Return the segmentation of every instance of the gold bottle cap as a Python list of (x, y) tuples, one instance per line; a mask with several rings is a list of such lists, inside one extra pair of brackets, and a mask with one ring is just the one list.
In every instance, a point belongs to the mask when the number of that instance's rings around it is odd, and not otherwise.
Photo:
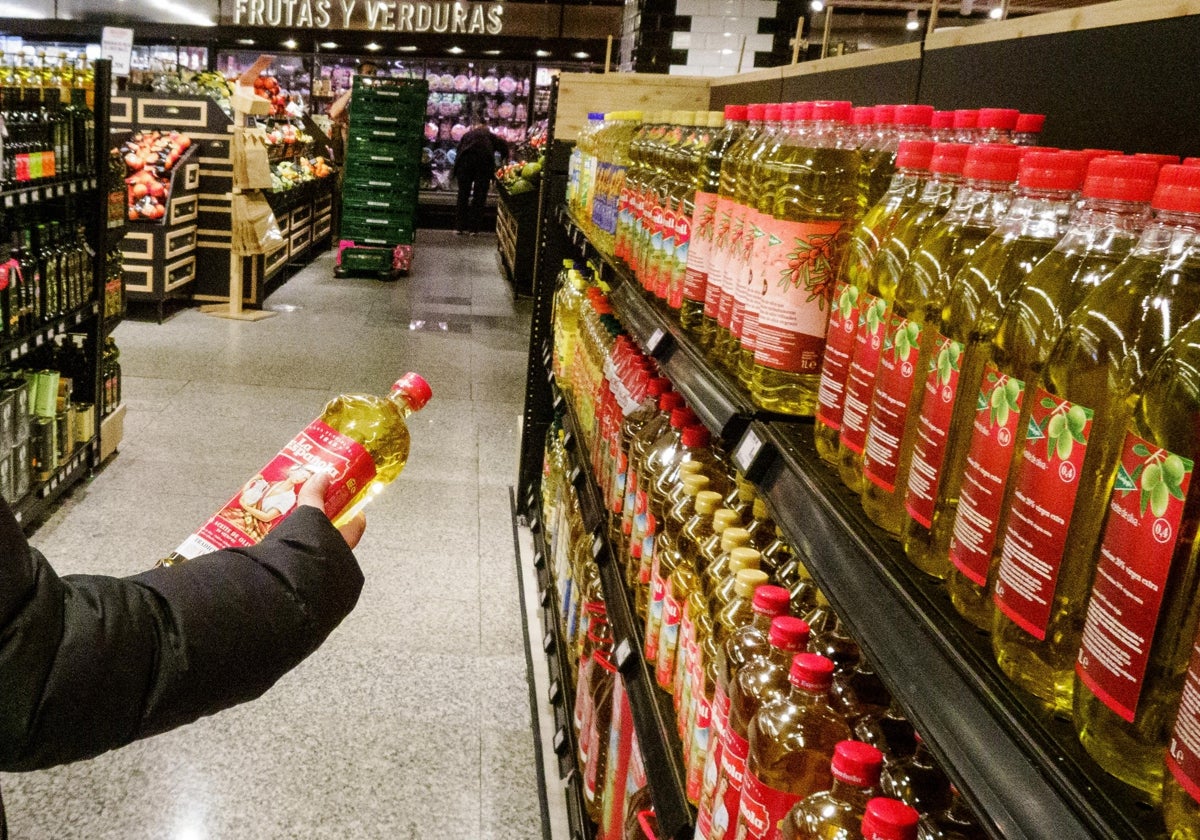
[(708, 114), (708, 127), (718, 129), (723, 128), (725, 124), (724, 111), (710, 111)]
[(701, 491), (705, 489), (710, 482), (708, 477), (698, 473), (684, 476), (682, 480), (685, 495), (691, 496), (695, 496)]
[(715, 511), (713, 515), (713, 529), (714, 533), (722, 534), (728, 528), (737, 525), (740, 521), (740, 516), (737, 511), (727, 508), (722, 508)]
[(697, 460), (684, 460), (679, 465), (679, 475), (680, 481), (685, 476), (699, 473), (703, 468), (703, 463)]
[(713, 513), (722, 500), (721, 494), (715, 491), (703, 490), (696, 494), (695, 507), (696, 513), (704, 515), (708, 515)]
[(753, 597), (755, 591), (758, 587), (767, 583), (769, 578), (767, 574), (761, 570), (746, 568), (736, 574), (735, 591), (736, 596), (749, 599)]
[(732, 526), (727, 528), (722, 532), (721, 545), (722, 552), (730, 552), (737, 547), (742, 546), (749, 542), (751, 535), (747, 529), (737, 526)]

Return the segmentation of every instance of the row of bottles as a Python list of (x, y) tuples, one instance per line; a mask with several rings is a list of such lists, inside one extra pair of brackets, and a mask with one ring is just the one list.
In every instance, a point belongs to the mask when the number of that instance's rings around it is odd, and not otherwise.
[[(670, 384), (622, 332), (601, 286), (593, 282), (586, 265), (567, 264), (561, 274), (553, 315), (554, 374), (573, 407), (609, 517), (608, 537), (643, 629), (643, 652), (659, 686), (671, 696), (687, 771), (686, 794), (699, 808), (697, 838), (828, 836), (806, 823), (828, 809), (811, 795), (840, 800), (848, 793), (833, 782), (851, 775), (834, 756), (839, 752), (874, 751), (876, 774), (856, 787), (851, 804), (821, 817), (858, 835), (868, 801), (879, 793), (908, 804), (885, 806), (915, 833), (919, 811), (929, 827), (924, 836), (982, 837), (903, 718), (773, 522), (765, 504), (738, 474)], [(548, 434), (542, 496), (549, 557), (560, 606), (560, 633), (573, 658), (576, 689), (575, 715), (585, 799), (602, 837), (622, 837), (629, 824), (614, 797), (632, 808), (638, 784), (610, 777), (637, 764), (626, 753), (628, 717), (620, 676), (611, 662), (612, 639), (599, 576), (575, 494), (561, 426), (554, 425)], [(963, 834), (937, 833), (950, 821), (968, 826)], [(779, 827), (794, 806), (789, 829)]]
[(929, 156), (903, 180), (903, 167), (854, 235), (863, 257), (847, 264), (832, 321), (823, 377), (815, 443), (876, 523), (901, 539), (910, 562), (945, 581), (951, 602), (964, 618), (991, 632), (997, 661), (1005, 675), (1052, 707), (1073, 714), (1080, 740), (1103, 769), (1159, 799), (1163, 762), (1197, 628), (1191, 524), (1184, 512), (1194, 453), (1189, 351), (1199, 332), (1187, 326), (1200, 314), (1200, 261), (1194, 244), (1200, 211), (1200, 167), (1167, 163), (1161, 156), (1017, 149), (987, 143), (964, 147), (903, 145), (901, 157)]
[(43, 65), (52, 69), (47, 73), (36, 73), (37, 68), (24, 64), (7, 64), (0, 78), (0, 118), (4, 122), (0, 147), (0, 189), (28, 186), (91, 175), (95, 173), (95, 119), (88, 102), (88, 91), (84, 85), (91, 71), (85, 60), (81, 58), (79, 68), (56, 68), (53, 64)]
[(77, 309), (95, 298), (93, 253), (87, 239), (85, 224), (75, 205), (69, 203), (64, 210), (22, 211), (7, 214), (0, 227), (0, 336), (5, 341), (19, 340), (31, 334), (44, 325)]

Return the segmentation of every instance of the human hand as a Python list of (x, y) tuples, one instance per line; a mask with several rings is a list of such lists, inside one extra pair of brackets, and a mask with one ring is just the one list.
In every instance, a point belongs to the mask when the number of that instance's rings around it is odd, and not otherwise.
[[(297, 496), (297, 504), (315, 507), (324, 512), (324, 500), (330, 486), (330, 476), (326, 473), (322, 472), (306, 480), (301, 486)], [(360, 511), (356, 516), (338, 529), (343, 538), (351, 549), (355, 548), (362, 536), (366, 526), (365, 515)]]

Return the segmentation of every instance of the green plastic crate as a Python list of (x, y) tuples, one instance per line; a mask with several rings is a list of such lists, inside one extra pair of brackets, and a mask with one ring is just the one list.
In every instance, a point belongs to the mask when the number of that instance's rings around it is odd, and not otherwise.
[(346, 271), (376, 272), (391, 271), (393, 264), (393, 253), (389, 248), (356, 247), (344, 248), (341, 254), (341, 261), (340, 268)]

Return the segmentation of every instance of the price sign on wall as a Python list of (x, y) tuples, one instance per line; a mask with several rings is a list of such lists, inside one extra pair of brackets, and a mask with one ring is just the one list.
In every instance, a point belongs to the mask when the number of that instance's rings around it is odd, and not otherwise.
[(128, 28), (104, 27), (102, 31), (101, 46), (101, 56), (112, 61), (112, 75), (124, 77), (129, 75), (134, 31)]

